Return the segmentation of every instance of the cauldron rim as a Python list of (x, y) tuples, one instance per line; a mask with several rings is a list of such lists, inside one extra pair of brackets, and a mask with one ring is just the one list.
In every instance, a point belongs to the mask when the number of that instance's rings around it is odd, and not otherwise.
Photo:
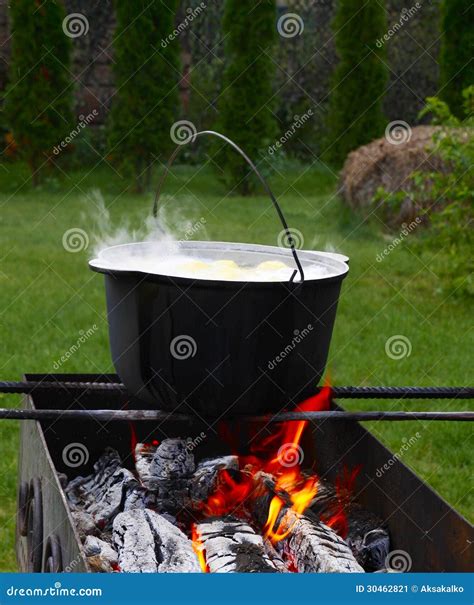
[[(106, 267), (99, 257), (89, 261), (90, 270), (117, 278), (126, 277), (133, 277), (147, 282), (173, 284), (184, 287), (212, 287), (238, 289), (243, 287), (252, 289), (273, 288), (279, 288), (284, 287), (294, 289), (307, 284), (328, 283), (341, 281), (346, 277), (349, 270), (349, 258), (343, 254), (320, 251), (306, 250), (298, 250), (298, 254), (301, 259), (309, 261), (317, 259), (323, 260), (325, 264), (337, 269), (339, 273), (315, 278), (307, 278), (303, 284), (298, 281), (292, 283), (288, 281), (250, 281), (206, 279), (167, 275), (132, 269), (122, 269)], [(187, 250), (197, 249), (202, 250), (229, 250), (259, 253), (273, 254), (291, 259), (291, 250), (287, 248), (255, 244), (247, 244), (235, 242), (224, 242), (191, 240), (177, 242), (180, 249)], [(100, 254), (112, 249), (128, 246), (141, 245), (154, 242), (135, 242), (127, 244), (121, 244), (104, 248)]]

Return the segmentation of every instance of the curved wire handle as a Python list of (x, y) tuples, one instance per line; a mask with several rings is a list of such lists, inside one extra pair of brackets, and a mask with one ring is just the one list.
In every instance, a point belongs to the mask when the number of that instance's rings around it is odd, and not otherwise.
[(293, 238), (281, 209), (275, 197), (266, 181), (252, 161), (240, 147), (227, 137), (217, 132), (208, 130), (210, 131), (201, 131), (194, 134), (177, 146), (167, 163), (158, 185), (153, 206), (153, 216), (157, 218), (159, 201), (164, 183), (172, 165), (179, 152), (184, 145), (195, 141), (198, 136), (205, 135), (212, 135), (217, 137), (226, 142), (241, 155), (257, 176), (268, 194), (278, 215), (285, 232), (297, 268), (293, 273), (290, 279), (291, 284), (293, 282), (297, 272), (300, 274), (300, 281), (304, 283), (304, 272), (300, 261), (297, 254)]

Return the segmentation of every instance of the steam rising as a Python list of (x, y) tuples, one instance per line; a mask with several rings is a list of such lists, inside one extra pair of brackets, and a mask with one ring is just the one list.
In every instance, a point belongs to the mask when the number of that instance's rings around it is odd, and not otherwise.
[[(175, 203), (161, 205), (157, 219), (149, 215), (142, 227), (134, 230), (126, 220), (113, 229), (109, 211), (99, 190), (93, 190), (87, 198), (95, 205), (95, 224), (92, 235), (94, 259), (90, 264), (99, 269), (139, 272), (195, 279), (248, 282), (288, 282), (296, 269), (290, 249), (278, 247), (267, 247), (238, 244), (223, 244), (207, 243), (206, 220), (202, 217), (193, 223), (184, 219)], [(348, 268), (341, 259), (335, 260), (324, 254), (299, 251), (305, 274), (305, 279), (317, 279), (344, 273)], [(170, 225), (182, 236), (178, 240), (173, 234)]]

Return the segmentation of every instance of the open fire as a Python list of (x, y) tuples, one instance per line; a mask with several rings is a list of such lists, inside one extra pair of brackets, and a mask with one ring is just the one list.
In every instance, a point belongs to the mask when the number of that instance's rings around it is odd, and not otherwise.
[[(74, 478), (64, 489), (90, 565), (96, 571), (155, 572), (356, 572), (381, 570), (390, 547), (388, 534), (381, 521), (357, 505), (352, 489), (358, 469), (347, 471), (332, 485), (304, 465), (304, 453), (301, 442), (308, 421), (288, 421), (271, 431), (263, 424), (252, 424), (251, 434), (247, 435), (248, 451), (242, 452), (235, 437), (236, 428), (222, 423), (220, 432), (232, 454), (196, 461), (190, 442), (179, 438), (138, 444), (133, 424), (130, 435), (135, 469), (125, 469), (117, 452), (109, 447), (95, 464), (91, 476)], [(299, 411), (320, 411), (330, 409), (331, 389), (326, 387), (297, 407)]]

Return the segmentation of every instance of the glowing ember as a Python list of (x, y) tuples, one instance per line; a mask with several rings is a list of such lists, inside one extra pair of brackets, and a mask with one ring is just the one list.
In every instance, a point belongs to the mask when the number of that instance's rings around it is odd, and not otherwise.
[[(274, 495), (270, 501), (267, 519), (264, 528), (265, 536), (274, 542), (281, 541), (291, 533), (292, 527), (280, 529), (281, 512), (289, 508), (299, 517), (303, 514), (317, 494), (318, 486), (318, 477), (314, 475), (309, 476), (301, 471), (304, 454), (300, 442), (308, 421), (289, 421), (281, 424), (275, 433), (253, 441), (250, 455), (239, 455), (239, 472), (234, 474), (227, 470), (220, 471), (216, 488), (200, 509), (206, 516), (245, 515), (245, 502), (259, 496), (257, 476), (261, 479), (261, 474), (268, 474), (275, 480)], [(350, 478), (346, 477), (337, 485), (340, 506), (324, 521), (338, 531), (345, 532), (347, 527), (342, 494), (351, 489), (356, 476), (353, 472)], [(296, 410), (302, 412), (328, 410), (330, 405), (331, 393), (330, 387), (324, 387), (319, 393), (297, 406)]]
[(209, 573), (209, 569), (206, 560), (204, 551), (204, 547), (202, 543), (201, 537), (199, 533), (195, 524), (192, 524), (192, 541), (193, 549), (196, 554), (200, 564), (203, 573)]

